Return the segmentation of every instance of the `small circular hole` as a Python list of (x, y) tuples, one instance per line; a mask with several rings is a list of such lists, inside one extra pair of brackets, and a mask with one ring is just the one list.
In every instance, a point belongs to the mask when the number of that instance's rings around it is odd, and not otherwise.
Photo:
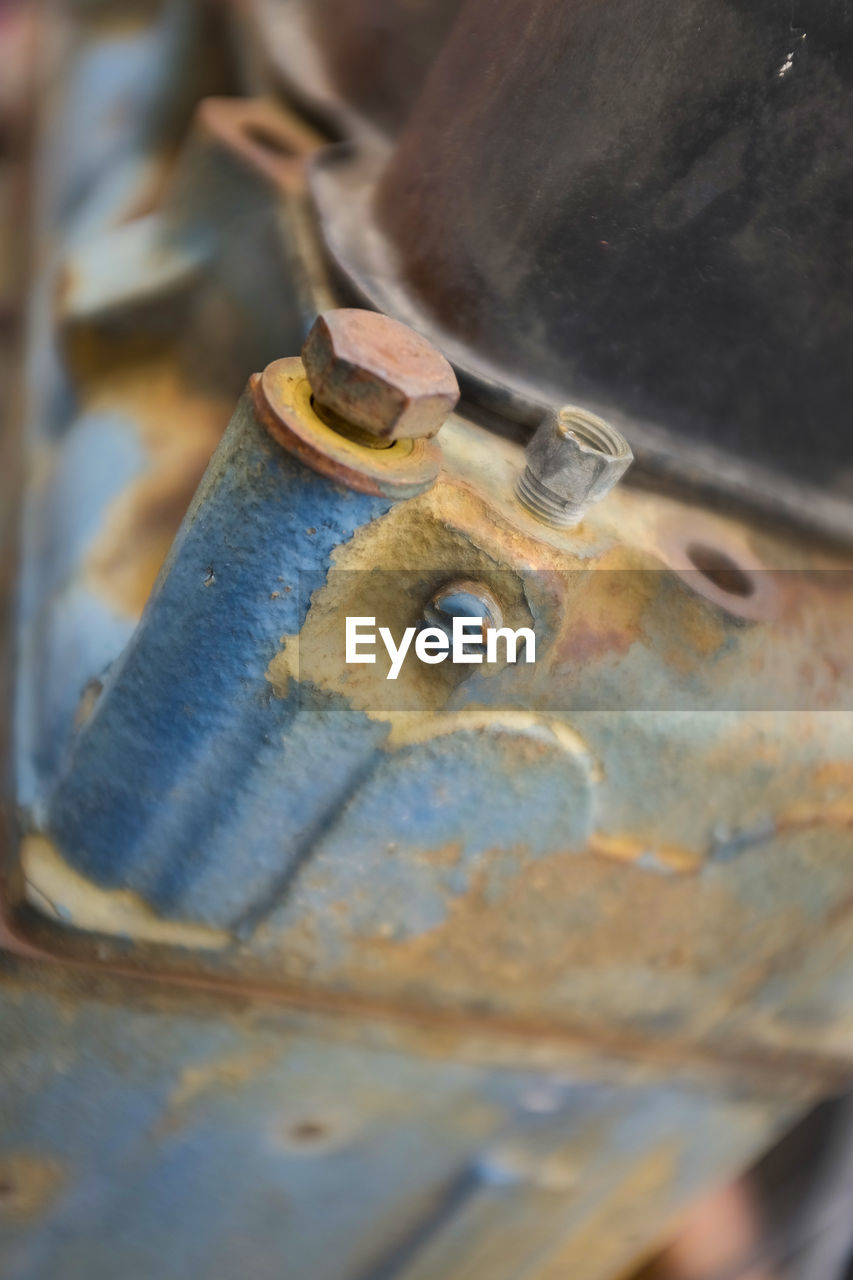
[(245, 135), (254, 143), (274, 155), (285, 158), (295, 158), (296, 152), (289, 139), (265, 125), (256, 122), (252, 122), (244, 126)]
[(755, 583), (753, 577), (743, 569), (725, 552), (705, 544), (695, 543), (687, 547), (687, 555), (692, 565), (713, 585), (725, 593), (743, 598), (753, 595), (755, 591)]
[(290, 1137), (295, 1142), (306, 1144), (321, 1141), (327, 1137), (327, 1127), (319, 1121), (306, 1120), (298, 1123), (290, 1129)]
[(588, 425), (577, 421), (569, 421), (563, 420), (563, 424), (566, 434), (574, 438), (579, 443), (600, 453), (607, 455), (610, 452), (599, 436), (590, 429)]

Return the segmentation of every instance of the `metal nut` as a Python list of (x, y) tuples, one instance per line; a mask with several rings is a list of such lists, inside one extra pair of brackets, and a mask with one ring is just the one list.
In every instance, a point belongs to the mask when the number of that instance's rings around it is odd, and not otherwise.
[(525, 456), (526, 468), (517, 486), (517, 496), (526, 508), (539, 519), (554, 526), (570, 527), (579, 523), (589, 506), (603, 497), (621, 477), (634, 459), (631, 450), (623, 435), (602, 419), (575, 406), (565, 406), (548, 413), (529, 443)]
[(386, 441), (435, 435), (460, 396), (452, 366), (431, 343), (406, 326), (382, 314), (358, 309), (340, 309), (323, 312), (314, 324), (302, 349), (302, 358), (318, 410), (339, 428), (350, 427)]

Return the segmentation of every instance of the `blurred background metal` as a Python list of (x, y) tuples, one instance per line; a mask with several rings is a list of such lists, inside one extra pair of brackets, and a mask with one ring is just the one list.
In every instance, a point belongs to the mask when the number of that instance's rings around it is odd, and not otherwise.
[[(0, 1257), (8, 1277), (310, 1276), (312, 1280), (605, 1280), (631, 1274), (685, 1280), (848, 1280), (852, 1247), (849, 1012), (850, 719), (843, 651), (852, 518), (850, 400), (851, 16), (842, 0), (797, 5), (721, 0), (645, 5), (467, 0), (95, 0), (29, 5), (0, 2), (0, 362), (3, 501), (5, 636), (16, 635), (15, 719), (8, 729), (0, 1126)], [(282, 597), (292, 568), (320, 574), (357, 531), (370, 569), (413, 571), (391, 604), (420, 613), (460, 580), (522, 622), (531, 608), (562, 655), (544, 684), (474, 722), (457, 692), (430, 693), (430, 735), (382, 744), (375, 722), (328, 690), (301, 707), (285, 758), (266, 714), (289, 717), (287, 645), (268, 668), (262, 644), (307, 624)], [(318, 311), (366, 303), (412, 324), (448, 354), (463, 386), (463, 405), (442, 433), (446, 469), (431, 495), (396, 504), (343, 496), (281, 461), (245, 402), (219, 444), (248, 377), (298, 350)], [(638, 460), (628, 482), (571, 542), (520, 515), (512, 497), (526, 439), (546, 408), (570, 398), (623, 430)], [(773, 638), (774, 569), (790, 584), (780, 663), (787, 692), (827, 706), (768, 720), (746, 706), (729, 737), (697, 710), (647, 716), (642, 732), (588, 728), (567, 692), (575, 675), (626, 700), (660, 660), (684, 701), (754, 687)], [(547, 598), (523, 580), (600, 556), (608, 569), (656, 571), (651, 599)], [(281, 543), (281, 587), (252, 602), (259, 627), (228, 635), (249, 594), (244, 581), (217, 618), (216, 564), (257, 533), (250, 586), (264, 580), (266, 548)], [(123, 706), (139, 729), (142, 767), (98, 737), (130, 686), (115, 679), (135, 658), (142, 682)], [(200, 782), (181, 769), (187, 738), (168, 726), (176, 704), (195, 708)], [(289, 507), (255, 525), (266, 467), (294, 486)], [(186, 512), (212, 456), (227, 485), (203, 497), (195, 536)], [(164, 706), (150, 798), (143, 720)], [(568, 835), (587, 849), (548, 880), (535, 859), (558, 856)], [(243, 714), (248, 675), (273, 689), (262, 711)], [(459, 932), (429, 951), (429, 928), (468, 909)], [(650, 658), (637, 636), (639, 619), (658, 625)], [(283, 830), (323, 817), (282, 852)], [(607, 790), (593, 774), (589, 741), (608, 767)], [(533, 866), (515, 902), (500, 895)], [(484, 890), (470, 869), (494, 858)], [(160, 613), (143, 608), (161, 583)]]

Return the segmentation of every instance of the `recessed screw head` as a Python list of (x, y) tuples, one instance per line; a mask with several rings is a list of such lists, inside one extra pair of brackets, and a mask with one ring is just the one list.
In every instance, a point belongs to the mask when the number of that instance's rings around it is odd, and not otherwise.
[(424, 609), (423, 622), (425, 626), (438, 628), (452, 638), (453, 619), (458, 617), (475, 618), (481, 622), (480, 640), (471, 642), (469, 647), (474, 651), (485, 650), (487, 630), (503, 626), (503, 617), (500, 605), (490, 590), (481, 583), (467, 580), (456, 580), (445, 584), (436, 592)]
[(377, 312), (355, 309), (339, 309), (323, 312), (315, 322), (302, 348), (302, 359), (317, 407), (335, 422), (363, 431), (376, 438), (389, 441), (435, 435), (458, 401), (459, 388), (451, 365), (430, 342), (403, 324)]
[(555, 526), (570, 527), (579, 523), (589, 506), (603, 497), (621, 477), (633, 460), (631, 449), (621, 433), (601, 418), (574, 406), (565, 406), (547, 414), (530, 441), (525, 454), (525, 470), (517, 485), (517, 497), (537, 518)]

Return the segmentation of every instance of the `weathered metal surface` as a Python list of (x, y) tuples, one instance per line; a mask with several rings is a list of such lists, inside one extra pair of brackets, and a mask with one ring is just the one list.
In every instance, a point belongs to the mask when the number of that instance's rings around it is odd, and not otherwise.
[(303, 1013), (126, 983), (62, 980), (40, 967), (13, 965), (5, 960), (0, 990), (5, 1049), (0, 1061), (0, 1266), (7, 1280), (36, 1280), (61, 1273), (63, 1280), (188, 1276), (333, 1280), (466, 1274), (473, 1280), (498, 1280), (571, 1274), (605, 1280), (655, 1239), (709, 1177), (724, 1177), (791, 1117), (791, 1103), (768, 1089), (707, 1090), (697, 1083), (620, 1085), (586, 1077), (568, 1063), (552, 1074), (445, 1059), (439, 1049), (415, 1054), (375, 1025), (363, 1022), (357, 1038), (343, 1039), (336, 1025)]
[(850, 499), (841, 474), (850, 466), (845, 352), (853, 337), (850, 268), (838, 258), (852, 186), (843, 156), (853, 142), (853, 19), (830, 0), (817, 0), (795, 15), (771, 1), (735, 7), (720, 0), (672, 0), (642, 14), (628, 0), (618, 5), (517, 0), (496, 14), (490, 0), (473, 0), (456, 25), (379, 192), (378, 217), (400, 251), (405, 277), (439, 319), (507, 368), (585, 398), (668, 429), (674, 454), (684, 451), (679, 438), (706, 440), (722, 451)]
[[(845, 561), (764, 535), (752, 557), (740, 553), (733, 525), (638, 491), (615, 491), (574, 531), (550, 529), (526, 514), (513, 495), (523, 453), (454, 417), (444, 429), (445, 472), (433, 489), (386, 512), (370, 510), (353, 538), (332, 521), (325, 490), (303, 472), (276, 469), (284, 525), (258, 526), (256, 567), (245, 564), (234, 591), (255, 601), (252, 626), (235, 625), (235, 602), (219, 609), (215, 515), (234, 551), (249, 534), (262, 485), (245, 443), (226, 445), (215, 473), (223, 497), (200, 494), (167, 576), (126, 659), (132, 681), (118, 669), (109, 693), (132, 742), (116, 751), (109, 698), (79, 737), (48, 825), (63, 854), (99, 885), (137, 890), (168, 918), (233, 929), (243, 941), (216, 969), (278, 976), (394, 1003), (419, 1000), (425, 1008), (476, 1007), (479, 1015), (685, 1044), (850, 1054), (848, 1021), (836, 1005), (832, 1027), (822, 1022), (828, 996), (818, 978), (795, 1016), (786, 1011), (787, 991), (800, 982), (804, 939), (844, 926), (852, 827), (846, 791), (853, 776), (850, 651), (853, 587)], [(511, 626), (534, 624), (540, 648), (537, 664), (456, 670), (409, 667), (389, 686), (383, 665), (347, 669), (342, 653), (344, 616), (371, 614), (397, 630), (421, 614), (443, 582), (483, 581)], [(61, 881), (47, 879), (37, 853), (26, 866), (34, 887), (61, 904)], [(273, 601), (272, 548), (281, 548), (280, 573), (302, 604)], [(106, 779), (100, 766), (105, 754), (133, 763)], [(252, 706), (250, 717), (233, 693), (232, 663)], [(138, 732), (155, 705), (164, 732)], [(294, 574), (309, 568), (310, 603)], [(717, 546), (729, 569), (701, 558)], [(242, 777), (239, 799), (225, 791), (234, 776)], [(216, 730), (205, 753), (191, 745)], [(388, 451), (360, 450), (370, 464)]]
[(432, 0), (428, 5), (399, 0), (250, 0), (245, 9), (248, 21), (241, 35), (249, 46), (255, 75), (261, 83), (283, 85), (288, 98), (294, 98), (338, 134), (397, 132), (404, 123), (460, 8), (463, 0)]
[[(471, 494), (472, 475), (488, 473), (470, 432), (445, 429), (447, 466), (460, 478), (437, 486), (415, 511), (402, 509), (375, 525), (372, 547), (362, 537), (357, 556), (387, 566), (418, 555), (424, 576), (387, 574), (388, 615), (432, 594), (438, 547), (471, 578), (476, 566), (501, 600), (510, 574), (488, 576), (499, 551), (511, 553), (538, 629), (554, 607), (544, 665), (467, 678), (453, 689), (435, 678), (432, 717), (420, 672), (388, 702), (369, 668), (343, 682), (311, 654), (330, 654), (335, 598), (346, 612), (345, 555), (305, 623), (300, 650), (299, 677), (335, 690), (393, 725), (387, 757), (326, 833), (260, 937), (276, 969), (348, 989), (530, 1017), (645, 1032), (651, 1038), (711, 1042), (737, 1025), (736, 1043), (819, 1048), (814, 1021), (828, 996), (817, 976), (799, 1002), (800, 1028), (783, 1010), (789, 985), (801, 982), (801, 950), (843, 918), (849, 891), (851, 741), (846, 650), (851, 621), (850, 578), (778, 572), (775, 617), (744, 626), (741, 596), (730, 594), (731, 614), (685, 587), (661, 568), (672, 531), (683, 518), (675, 505), (627, 492), (613, 495), (575, 538), (575, 554), (588, 556), (589, 575), (566, 574), (567, 545), (543, 546), (534, 521), (522, 533), (511, 507), (512, 470), (493, 466), (494, 485), (480, 503)], [(379, 613), (383, 590), (357, 582), (351, 597)], [(822, 1043), (849, 1053), (846, 1018), (839, 1020)], [(764, 542), (765, 564), (787, 563), (783, 547)], [(549, 567), (538, 579), (528, 571), (535, 555)], [(468, 556), (454, 545), (451, 530), (462, 533)], [(712, 523), (692, 531), (710, 538)], [(724, 546), (727, 523), (715, 522)]]
[(310, 129), (269, 102), (211, 98), (201, 104), (155, 210), (123, 221), (106, 235), (88, 238), (63, 259), (57, 287), (57, 307), (64, 355), (77, 382), (123, 359), (129, 335), (138, 353), (142, 343), (168, 343), (184, 366), (187, 380), (208, 392), (236, 398), (250, 373), (301, 343), (309, 313), (312, 318), (323, 283), (316, 259), (296, 252), (305, 211), (305, 163), (320, 140)]
[(251, 385), (251, 394), (256, 415), (279, 445), (308, 467), (334, 483), (364, 494), (391, 499), (405, 499), (419, 494), (434, 482), (440, 466), (440, 452), (433, 442), (426, 438), (402, 439), (380, 449), (369, 447), (327, 423), (319, 414), (313, 403), (312, 389), (302, 362), (296, 359), (274, 361)]
[[(137, 600), (150, 584), (152, 548), (164, 531), (167, 546), (185, 508), (171, 506), (183, 484), (186, 502), (200, 477), (196, 447), (210, 422), (211, 406), (176, 385), (174, 351), (155, 372), (153, 359), (128, 368), (128, 347), (116, 358), (102, 389), (71, 375), (56, 334), (57, 298), (68, 258), (89, 239), (102, 241), (123, 221), (152, 206), (191, 117), (197, 93), (214, 88), (221, 73), (214, 58), (192, 56), (207, 46), (208, 16), (189, 0), (171, 0), (160, 6), (127, 4), (120, 19), (103, 5), (87, 7), (72, 20), (52, 5), (39, 10), (38, 84), (43, 94), (40, 116), (52, 126), (43, 132), (33, 163), (33, 214), (29, 221), (30, 260), (38, 266), (28, 299), (27, 352), (21, 403), (27, 483), (18, 592), (20, 673), (16, 690), (16, 773), (21, 801), (34, 803), (46, 778), (52, 778), (59, 744), (65, 740), (84, 687), (125, 644), (136, 618), (125, 616), (128, 582), (123, 583), (118, 604), (90, 592), (81, 560), (97, 535), (89, 504), (103, 515), (131, 475), (140, 480), (148, 444), (155, 438), (153, 470), (165, 486), (159, 506), (148, 489), (150, 523), (137, 549), (134, 538), (114, 540), (107, 557), (120, 566), (140, 555)], [(171, 467), (160, 466), (168, 449), (163, 430), (182, 408), (201, 410), (197, 435), (189, 426), (184, 477), (172, 470), (180, 451), (176, 433)], [(152, 407), (163, 415), (159, 425), (144, 415), (138, 435), (128, 423), (139, 407), (139, 384), (152, 385)], [(116, 391), (123, 377), (130, 405), (118, 407)], [(127, 533), (134, 525), (116, 512), (116, 531)], [(234, 398), (218, 408), (220, 432)], [(80, 418), (79, 448), (68, 430)]]
[(394, 146), (362, 142), (318, 157), (315, 188), (330, 249), (361, 295), (430, 336), (468, 376), (468, 390), (482, 402), (535, 424), (538, 404), (581, 403), (623, 430), (643, 471), (665, 481), (853, 539), (848, 421), (851, 312), (849, 264), (838, 256), (846, 242), (850, 176), (845, 160), (853, 134), (851, 67), (853, 17), (830, 0), (793, 14), (771, 1), (746, 6), (719, 0), (679, 0), (638, 13), (633, 4), (517, 0), (496, 10), (491, 0), (468, 0), (449, 34), (401, 137)]
[[(210, 100), (202, 106), (158, 211), (82, 238), (58, 271), (58, 309), (66, 393), (56, 399), (48, 423), (43, 399), (31, 383), (27, 399), (33, 480), (27, 502), (20, 644), (23, 662), (18, 691), (18, 771), (23, 801), (34, 805), (54, 780), (86, 687), (94, 689), (127, 643), (178, 527), (249, 373), (269, 356), (302, 343), (306, 316), (325, 300), (324, 281), (304, 235), (304, 160), (317, 140), (310, 130), (267, 102)], [(53, 436), (36, 451), (36, 439)]]
[[(283, 636), (299, 633), (314, 583), (322, 583), (333, 551), (400, 497), (421, 491), (437, 474), (439, 454), (434, 444), (408, 439), (380, 452), (353, 444), (316, 418), (301, 361), (279, 361), (257, 381), (256, 390), (272, 428), (272, 438), (254, 414), (255, 399), (247, 394), (212, 461), (154, 590), (145, 618), (79, 727), (62, 774), (47, 803), (47, 829), (75, 868), (104, 888), (140, 893), (157, 908), (211, 925), (236, 924), (276, 888), (330, 805), (349, 792), (365, 768), (373, 744), (388, 729), (325, 699), (318, 703), (293, 683), (290, 697), (271, 699), (267, 672)], [(252, 844), (255, 854), (229, 890), (219, 857), (223, 824), (237, 840), (268, 785), (280, 790), (283, 802)], [(263, 754), (290, 740), (297, 750), (283, 790), (271, 774), (264, 786)], [(236, 778), (256, 775), (245, 796), (251, 807), (234, 823)], [(321, 758), (326, 766), (320, 788), (312, 764)], [(210, 802), (213, 775), (224, 810)], [(104, 758), (125, 762), (105, 775)], [(302, 391), (288, 404), (290, 382)], [(287, 449), (278, 442), (289, 421)], [(282, 843), (293, 846), (282, 861)]]
[[(60, 265), (34, 306), (28, 437), (31, 449), (16, 755), (23, 840), (8, 866), (9, 946), (41, 945), (72, 965), (67, 982), (8, 964), (0, 977), (8, 1081), (0, 1146), (0, 1256), (10, 1277), (138, 1274), (427, 1280), (427, 1276), (607, 1280), (649, 1246), (688, 1198), (750, 1159), (808, 1099), (848, 1078), (853, 1052), (850, 958), (853, 595), (849, 557), (638, 488), (615, 490), (570, 533), (535, 521), (515, 499), (523, 450), (475, 426), (465, 404), (442, 430), (443, 467), (427, 441), (365, 449), (319, 419), (299, 360), (279, 360), (253, 383), (187, 515), (188, 503), (246, 374), (299, 347), (314, 313), (338, 302), (322, 269), (303, 192), (304, 161), (317, 139), (271, 104), (217, 101), (202, 107), (190, 142), (170, 164), (189, 111), (109, 134), (103, 165), (79, 186), (71, 153), (49, 187), (43, 244), (63, 224), (70, 234), (44, 256)], [(495, 669), (406, 666), (392, 685), (385, 665), (345, 667), (343, 617), (370, 612), (398, 634), (461, 593), (509, 627), (536, 627), (538, 662)], [(180, 75), (191, 6), (164, 5), (139, 67), (165, 52), (163, 76)], [(68, 137), (117, 107), (120, 85), (110, 77), (96, 104), (68, 105)], [(171, 996), (131, 981), (133, 968), (175, 982)], [(140, 29), (129, 23), (120, 42), (131, 63)], [(45, 356), (58, 317), (63, 347)]]
[[(311, 718), (297, 697), (271, 700), (266, 673), (284, 635), (299, 633), (308, 605), (312, 581), (322, 581), (335, 548), (387, 507), (391, 500), (338, 487), (292, 459), (256, 421), (248, 397), (241, 404), (178, 535), (143, 620), (75, 740), (61, 778), (49, 800), (48, 828), (74, 865), (102, 885), (134, 889), (159, 906), (185, 900), (184, 886), (203, 868), (207, 838), (245, 801), (251, 810), (264, 800), (252, 787), (241, 795), (236, 780), (261, 767), (264, 754), (277, 751), (292, 734), (299, 741), (315, 719), (326, 753), (330, 748), (322, 707)], [(291, 839), (277, 821), (274, 845), (265, 852), (270, 876), (281, 876), (280, 844), (301, 843), (334, 791), (346, 792), (360, 767), (359, 751), (345, 746), (359, 719), (343, 708), (344, 722), (335, 724), (336, 758), (320, 786), (300, 802), (293, 772), (285, 795)], [(236, 877), (228, 890), (221, 865), (214, 865), (215, 882), (202, 910), (228, 920), (263, 889), (257, 882), (258, 869)], [(361, 732), (366, 743), (383, 730), (366, 722)], [(312, 754), (304, 740), (299, 751), (303, 769)], [(104, 772), (105, 758), (116, 766)]]

